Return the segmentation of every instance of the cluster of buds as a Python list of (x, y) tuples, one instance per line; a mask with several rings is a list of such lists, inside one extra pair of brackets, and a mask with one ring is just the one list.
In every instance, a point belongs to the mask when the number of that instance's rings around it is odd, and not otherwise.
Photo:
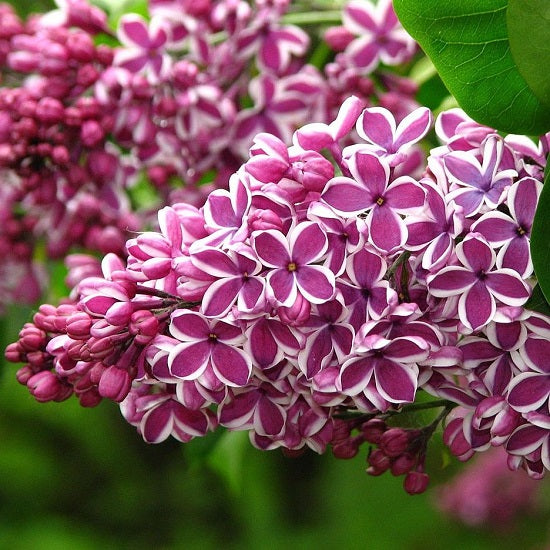
[(403, 487), (410, 494), (419, 494), (425, 491), (429, 482), (429, 476), (424, 470), (428, 443), (440, 419), (436, 419), (432, 424), (420, 429), (410, 429), (388, 426), (385, 418), (386, 414), (364, 420), (364, 416), (351, 420), (335, 419), (333, 437), (331, 443), (332, 452), (335, 457), (343, 459), (353, 458), (359, 451), (361, 445), (365, 443), (369, 444), (369, 450), (367, 456), (368, 467), (366, 471), (369, 475), (378, 476), (388, 471), (394, 476), (404, 476)]
[[(57, 0), (58, 9), (22, 20), (9, 5), (0, 4), (0, 176), (7, 199), (6, 217), (11, 223), (0, 229), (0, 247), (9, 251), (3, 278), (9, 282), (0, 298), (0, 307), (16, 299), (35, 302), (44, 283), (45, 270), (36, 265), (37, 251), (44, 245), (48, 258), (61, 259), (77, 248), (92, 253), (125, 255), (124, 243), (132, 232), (155, 223), (153, 212), (165, 205), (183, 202), (200, 206), (214, 187), (226, 188), (231, 174), (246, 160), (253, 136), (266, 131), (289, 144), (294, 130), (310, 120), (331, 121), (346, 95), (356, 92), (366, 103), (390, 106), (400, 120), (417, 105), (412, 99), (417, 87), (406, 78), (388, 73), (388, 67), (408, 62), (417, 49), (414, 41), (401, 29), (390, 0), (350, 2), (342, 11), (343, 26), (327, 30), (327, 43), (339, 52), (334, 61), (316, 66), (307, 62), (311, 35), (285, 19), (291, 6), (288, 0), (246, 2), (239, 0), (208, 0), (196, 6), (174, 0), (149, 0), (146, 16), (123, 14), (115, 31), (110, 30), (106, 13), (84, 0)], [(20, 293), (13, 281), (27, 279), (33, 292)], [(316, 25), (310, 28), (315, 41), (322, 40), (323, 29)], [(147, 188), (146, 198), (140, 198), (140, 185)]]

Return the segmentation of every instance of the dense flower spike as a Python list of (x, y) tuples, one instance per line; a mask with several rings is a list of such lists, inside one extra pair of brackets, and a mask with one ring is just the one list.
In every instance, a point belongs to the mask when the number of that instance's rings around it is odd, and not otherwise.
[[(56, 308), (45, 305), (6, 352), (9, 360), (27, 362), (17, 376), (39, 400), (62, 400), (74, 392), (86, 406), (106, 397), (119, 402), (126, 419), (136, 426), (147, 442), (160, 442), (170, 435), (185, 441), (217, 427), (249, 431), (252, 443), (261, 449), (309, 447), (321, 453), (331, 442), (336, 456), (352, 457), (364, 441), (378, 446), (368, 454), (369, 473), (404, 475), (404, 489), (412, 495), (424, 491), (429, 479), (423, 468), (429, 438), (454, 405), (459, 405), (445, 430), (445, 440), (456, 455), (466, 458), (490, 445), (505, 445), (513, 468), (523, 467), (536, 478), (549, 466), (550, 387), (543, 357), (550, 338), (550, 319), (521, 309), (530, 294), (528, 246), (525, 238), (541, 185), (534, 176), (525, 176), (508, 167), (534, 162), (490, 131), (467, 148), (458, 123), (450, 130), (446, 112), (437, 122), (448, 144), (462, 143), (459, 153), (447, 144), (435, 149), (428, 160), (429, 169), (420, 180), (396, 172), (416, 152), (408, 145), (425, 135), (432, 115), (420, 108), (398, 124), (381, 108), (356, 109), (356, 99), (343, 104), (336, 122), (326, 125), (312, 124), (297, 131), (289, 148), (274, 136), (260, 133), (251, 149), (250, 159), (231, 177), (229, 189), (213, 191), (199, 210), (179, 204), (159, 211), (160, 232), (148, 231), (127, 242), (128, 262), (109, 256), (103, 261), (103, 277), (86, 277), (77, 284), (74, 303)], [(421, 430), (403, 430), (378, 423), (413, 405), (421, 390), (440, 398), (441, 414)], [(479, 198), (469, 211), (459, 200), (467, 186), (489, 195), (498, 188), (494, 199)], [(354, 120), (358, 136), (371, 142), (346, 145)], [(331, 170), (315, 151), (320, 144), (331, 152)], [(507, 252), (512, 245), (525, 252), (515, 264)], [(488, 211), (499, 203), (503, 212)]]
[[(474, 123), (458, 110), (443, 112), (434, 123), (440, 145), (430, 150), (427, 160), (419, 145), (434, 124), (431, 112), (410, 99), (415, 87), (382, 71), (370, 80), (376, 66), (409, 60), (416, 47), (400, 28), (389, 0), (373, 3), (354, 0), (344, 7), (343, 27), (330, 30), (326, 39), (339, 52), (323, 73), (300, 60), (309, 43), (305, 32), (282, 21), (288, 2), (213, 2), (202, 4), (150, 1), (150, 18), (125, 15), (116, 33), (122, 45), (113, 51), (91, 42), (86, 32), (109, 32), (99, 16), (83, 31), (83, 0), (62, 4), (66, 24), (58, 34), (38, 23), (22, 31), (15, 24), (6, 59), (15, 72), (41, 74), (40, 80), (0, 92), (0, 163), (14, 190), (2, 192), (7, 224), (0, 232), (2, 251), (14, 250), (19, 263), (34, 275), (27, 231), (44, 230), (40, 207), (53, 204), (47, 246), (52, 256), (62, 256), (76, 243), (106, 255), (101, 262), (82, 256), (70, 257), (71, 297), (59, 306), (43, 305), (6, 350), (7, 360), (24, 363), (16, 376), (39, 401), (62, 401), (74, 394), (83, 406), (94, 406), (104, 398), (120, 403), (122, 414), (150, 444), (171, 437), (185, 442), (218, 428), (248, 431), (252, 444), (261, 449), (282, 448), (293, 453), (307, 447), (321, 453), (330, 445), (338, 458), (352, 457), (368, 442), (368, 473), (404, 475), (403, 486), (411, 495), (423, 492), (428, 484), (425, 461), (430, 436), (445, 423), (444, 441), (461, 460), (494, 445), (505, 448), (510, 466), (539, 479), (550, 466), (550, 380), (545, 358), (550, 339), (550, 318), (524, 309), (533, 287), (529, 237), (544, 173), (543, 147)], [(156, 223), (125, 241), (124, 231), (137, 227), (128, 196), (134, 181), (140, 195), (146, 173), (159, 203)], [(403, 429), (393, 423), (400, 413), (417, 408), (440, 410), (423, 428)], [(210, 178), (215, 182), (186, 197), (194, 185)], [(174, 178), (184, 179), (185, 188), (173, 190)]]

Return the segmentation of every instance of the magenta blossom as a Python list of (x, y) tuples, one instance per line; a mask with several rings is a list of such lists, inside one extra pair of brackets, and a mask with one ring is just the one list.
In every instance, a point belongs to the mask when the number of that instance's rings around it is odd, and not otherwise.
[(407, 229), (400, 215), (421, 207), (424, 203), (425, 193), (419, 184), (410, 177), (404, 176), (390, 182), (390, 169), (385, 161), (371, 153), (358, 151), (349, 159), (349, 166), (354, 179), (346, 177), (337, 177), (328, 182), (321, 198), (338, 212), (348, 214), (358, 214), (367, 213), (366, 222), (369, 229), (369, 238), (376, 247), (388, 253), (403, 245), (407, 238)]
[(267, 267), (271, 269), (267, 277), (267, 290), (268, 296), (275, 304), (285, 306), (293, 304), (299, 292), (312, 303), (324, 303), (334, 295), (335, 275), (327, 268), (321, 265), (315, 265), (325, 254), (327, 247), (327, 237), (317, 224), (310, 222), (304, 222), (295, 227), (289, 234), (288, 239), (281, 232), (273, 230), (259, 231), (252, 234), (253, 247), (260, 261)]
[(454, 265), (445, 267), (428, 279), (429, 289), (434, 296), (445, 297), (460, 295), (458, 306), (460, 319), (464, 325), (474, 331), (485, 325), (494, 317), (496, 310), (496, 300), (507, 305), (518, 306), (524, 304), (530, 295), (530, 288), (515, 271), (507, 268), (493, 269), (496, 261), (495, 253), (484, 238), (479, 233), (471, 233), (456, 247), (456, 255), (462, 265)]

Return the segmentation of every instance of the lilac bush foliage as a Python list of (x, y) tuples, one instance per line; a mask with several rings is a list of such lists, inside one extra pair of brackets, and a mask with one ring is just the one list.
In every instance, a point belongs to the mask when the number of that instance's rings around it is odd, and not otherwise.
[[(184, 442), (216, 429), (247, 430), (255, 447), (295, 452), (309, 447), (320, 453), (331, 447), (337, 457), (353, 457), (365, 441), (371, 446), (368, 473), (404, 475), (404, 487), (411, 495), (425, 490), (429, 476), (424, 470), (428, 442), (439, 425), (445, 423), (444, 441), (461, 461), (492, 446), (502, 446), (508, 454), (508, 465), (539, 479), (550, 466), (550, 421), (547, 352), (550, 347), (550, 318), (524, 308), (532, 290), (529, 250), (529, 214), (534, 211), (543, 177), (546, 140), (537, 145), (480, 126), (456, 109), (439, 114), (434, 126), (441, 145), (431, 150), (419, 177), (417, 165), (408, 163), (434, 122), (426, 108), (417, 108), (400, 122), (384, 107), (366, 107), (361, 98), (346, 98), (333, 122), (307, 124), (294, 133), (290, 147), (273, 134), (259, 133), (250, 147), (250, 158), (230, 177), (229, 190), (214, 190), (200, 208), (183, 203), (164, 207), (158, 212), (159, 230), (144, 232), (127, 241), (127, 259), (109, 253), (102, 261), (102, 275), (83, 278), (77, 283), (70, 300), (56, 307), (44, 304), (5, 352), (8, 360), (25, 363), (17, 377), (39, 401), (61, 401), (73, 394), (87, 407), (105, 398), (119, 402), (123, 416), (151, 444), (173, 437)], [(395, 427), (393, 416), (416, 408), (441, 408), (430, 424), (418, 429)], [(511, 246), (523, 253), (510, 254)]]
[[(173, 0), (148, 0), (146, 16), (128, 13), (122, 15), (115, 30), (110, 30), (106, 13), (84, 0), (57, 0), (58, 9), (21, 20), (9, 5), (0, 3), (0, 163), (4, 225), (0, 230), (0, 247), (8, 257), (0, 307), (16, 300), (36, 301), (46, 283), (46, 271), (37, 258), (63, 259), (71, 252), (126, 255), (125, 242), (133, 232), (155, 225), (156, 211), (164, 206), (184, 202), (200, 207), (213, 187), (227, 188), (230, 175), (246, 160), (255, 134), (266, 131), (289, 145), (294, 131), (312, 119), (330, 123), (346, 95), (355, 93), (368, 104), (386, 104), (402, 119), (415, 107), (413, 82), (390, 72), (387, 67), (409, 61), (416, 49), (415, 43), (400, 27), (390, 2), (351, 4), (342, 11), (346, 40), (336, 45), (339, 52), (334, 61), (310, 64), (311, 42), (322, 40), (322, 27), (313, 26), (310, 33), (284, 20), (291, 7), (289, 0), (207, 0), (196, 3)], [(370, 20), (374, 26), (369, 38), (354, 39), (358, 25)], [(359, 60), (358, 49), (367, 48), (374, 56), (367, 66)], [(319, 158), (302, 159), (319, 166), (321, 172), (327, 168)], [(25, 280), (26, 292), (21, 292), (16, 281)], [(139, 198), (143, 185), (149, 190), (145, 198)]]

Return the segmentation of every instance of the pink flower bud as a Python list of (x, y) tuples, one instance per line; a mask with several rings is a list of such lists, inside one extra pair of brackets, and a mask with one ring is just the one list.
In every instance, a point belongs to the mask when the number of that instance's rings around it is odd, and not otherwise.
[(97, 406), (102, 400), (102, 396), (98, 392), (96, 388), (90, 388), (85, 391), (78, 393), (77, 395), (79, 402), (82, 407), (87, 407), (89, 408)]
[(82, 140), (83, 144), (89, 147), (94, 147), (100, 144), (104, 137), (104, 132), (102, 128), (97, 121), (93, 120), (87, 120), (82, 124), (80, 136)]
[(299, 326), (306, 322), (309, 319), (311, 310), (311, 304), (299, 293), (293, 306), (287, 307), (279, 307), (277, 312), (282, 322), (294, 326)]
[(404, 479), (403, 486), (406, 492), (411, 495), (419, 494), (423, 493), (426, 489), (429, 483), (429, 477), (426, 473), (414, 471), (408, 473)]
[(330, 48), (337, 52), (341, 52), (345, 50), (348, 45), (352, 42), (355, 37), (352, 33), (342, 26), (338, 26), (336, 27), (332, 27), (326, 30), (324, 34), (324, 41), (328, 44)]
[(114, 347), (112, 343), (110, 338), (91, 338), (88, 342), (88, 346), (90, 353), (90, 357), (99, 360), (103, 359), (112, 353)]
[(61, 392), (62, 390), (60, 382), (56, 375), (51, 371), (42, 371), (30, 377), (27, 382), (27, 386), (30, 392), (38, 402), (45, 402), (55, 400)]
[(28, 380), (35, 374), (35, 372), (31, 367), (30, 365), (25, 365), (25, 366), (19, 369), (16, 373), (16, 378), (19, 383), (23, 385), (27, 385), (28, 384)]
[(397, 457), (406, 451), (408, 447), (410, 439), (409, 434), (404, 429), (398, 428), (390, 428), (381, 435), (379, 445), (381, 450), (389, 457)]
[(101, 377), (98, 387), (99, 394), (103, 397), (110, 399), (116, 402), (122, 401), (128, 394), (130, 390), (132, 381), (127, 371), (114, 366), (110, 366), (104, 371)]
[(22, 351), (20, 347), (18, 342), (10, 343), (6, 348), (4, 355), (7, 361), (16, 363), (22, 361), (23, 357)]
[(51, 97), (44, 97), (39, 100), (36, 109), (36, 117), (41, 121), (48, 124), (60, 123), (64, 117), (64, 107), (60, 101)]
[(76, 79), (77, 83), (84, 88), (87, 88), (93, 85), (98, 79), (100, 74), (95, 67), (91, 64), (86, 64), (79, 68), (77, 72)]
[(133, 312), (130, 319), (129, 332), (135, 336), (135, 341), (137, 344), (144, 345), (146, 344), (157, 335), (159, 326), (158, 320), (151, 311), (144, 310)]
[(43, 349), (46, 344), (46, 333), (32, 324), (26, 324), (19, 333), (19, 341), (20, 349), (24, 352), (26, 352)]
[(16, 51), (14, 52), (10, 52), (7, 57), (7, 63), (10, 68), (15, 71), (25, 73), (30, 73), (36, 71), (39, 65), (39, 58), (34, 52), (26, 51)]
[(90, 336), (90, 329), (92, 325), (92, 319), (86, 312), (76, 312), (67, 319), (66, 328), (67, 335), (74, 340), (87, 340)]
[(88, 63), (94, 59), (95, 53), (95, 49), (92, 38), (87, 34), (79, 32), (80, 33), (72, 33), (68, 36), (66, 44), (70, 57), (82, 63)]
[(68, 53), (64, 45), (53, 42), (45, 42), (41, 48), (40, 66), (39, 69), (42, 74), (46, 76), (59, 76), (59, 74), (66, 70), (68, 66)]
[(333, 422), (333, 436), (332, 441), (333, 445), (340, 442), (348, 439), (350, 435), (352, 426), (351, 426), (350, 422), (340, 419), (335, 419)]
[(275, 229), (281, 231), (283, 230), (283, 223), (280, 217), (274, 212), (269, 210), (257, 209), (248, 217), (248, 223), (250, 231), (259, 230)]

